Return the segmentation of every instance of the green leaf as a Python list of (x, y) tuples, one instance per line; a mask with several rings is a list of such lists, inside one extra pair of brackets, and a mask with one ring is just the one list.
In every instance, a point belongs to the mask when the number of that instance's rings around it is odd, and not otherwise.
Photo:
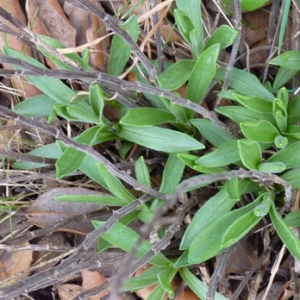
[(283, 100), (279, 99), (280, 98), (275, 98), (273, 102), (273, 114), (278, 127), (281, 132), (283, 132), (286, 130), (287, 124), (287, 112), (286, 105)]
[[(40, 48), (39, 47), (39, 51), (40, 51), (48, 58), (58, 66), (58, 68), (65, 70), (75, 70), (72, 67), (64, 63), (63, 62), (44, 50)], [(48, 36), (40, 35), (38, 35), (40, 39), (52, 47), (62, 49), (67, 48), (64, 44), (57, 40)], [(75, 62), (79, 63), (84, 68), (84, 64), (83, 60), (78, 54), (74, 53), (68, 53), (63, 55), (71, 59)], [(85, 68), (86, 70), (90, 70), (90, 68)]]
[[(176, 188), (180, 181), (181, 181), (185, 166), (183, 162), (178, 157), (177, 153), (171, 153), (168, 158), (167, 162), (164, 168), (161, 185), (160, 184), (159, 192), (167, 194), (171, 194), (175, 192)], [(152, 212), (154, 212), (156, 207), (161, 206), (165, 203), (165, 202), (159, 199), (155, 199), (151, 204), (151, 208)]]
[(265, 113), (272, 113), (272, 102), (269, 101), (258, 97), (246, 96), (233, 93), (234, 100), (238, 102), (248, 109), (258, 112)]
[(261, 163), (258, 167), (258, 171), (264, 173), (280, 173), (286, 170), (286, 167), (284, 163), (278, 162), (268, 163), (270, 162), (264, 162), (266, 163)]
[(190, 223), (185, 232), (181, 241), (180, 250), (184, 250), (189, 248), (196, 237), (208, 226), (216, 220), (223, 216), (225, 214), (229, 212), (236, 203), (236, 199), (230, 198), (225, 188), (224, 188), (214, 196), (207, 201), (205, 203), (197, 212)]
[[(67, 147), (61, 157), (57, 160), (56, 165), (56, 177), (58, 178), (62, 178), (72, 173), (78, 169), (83, 161), (86, 155), (86, 154), (73, 148), (69, 147)], [(99, 132), (100, 128), (98, 127), (93, 127), (85, 131), (77, 137), (76, 136), (75, 141), (81, 144), (85, 144), (89, 146), (92, 146), (95, 139)]]
[(86, 155), (86, 154), (82, 152), (75, 149), (71, 148), (68, 147), (64, 152), (62, 156), (57, 160), (56, 165), (56, 178), (59, 179), (63, 178), (71, 174), (77, 170), (80, 166)]
[[(262, 195), (253, 202), (246, 206), (224, 214), (202, 230), (192, 242), (188, 254), (189, 262), (192, 264), (197, 264), (203, 262), (216, 255), (221, 251), (234, 243), (252, 229), (259, 221), (262, 217), (256, 217), (253, 211), (257, 205), (261, 203), (262, 199)], [(237, 223), (237, 227), (233, 225)]]
[(140, 276), (127, 279), (123, 282), (122, 286), (122, 290), (125, 291), (136, 291), (144, 288), (151, 285), (158, 283), (158, 275), (165, 270), (165, 268), (156, 266), (152, 266), (144, 272), (140, 275)]
[(179, 9), (184, 12), (189, 19), (192, 24), (193, 28), (186, 28), (188, 29), (188, 33), (194, 29), (196, 30), (199, 36), (199, 47), (198, 51), (201, 53), (203, 51), (204, 47), (204, 40), (203, 27), (202, 20), (201, 5), (201, 1), (199, 0), (191, 0), (187, 1), (183, 0), (176, 0), (176, 4), (178, 8)]
[(273, 89), (272, 87), (273, 92), (277, 92), (280, 87), (281, 87), (285, 84), (292, 78), (297, 74), (298, 70), (293, 70), (282, 67), (280, 67), (278, 71), (273, 84)]
[(212, 46), (204, 51), (198, 58), (191, 75), (188, 83), (187, 90), (186, 98), (196, 103), (201, 103), (204, 97), (206, 92), (214, 77), (216, 72), (216, 63), (219, 53), (220, 49), (220, 45), (218, 44)]
[(85, 123), (92, 123), (99, 124), (99, 118), (88, 104), (83, 102), (81, 102), (73, 105), (69, 105), (65, 107), (67, 114), (71, 116), (71, 119), (78, 120)]
[(135, 198), (123, 185), (117, 177), (110, 173), (104, 165), (100, 163), (98, 163), (98, 167), (105, 181), (109, 191), (114, 195), (119, 198), (124, 200), (128, 202), (126, 203), (131, 203)]
[(167, 292), (170, 299), (173, 299), (174, 297), (174, 290), (171, 283), (172, 283), (172, 281), (177, 272), (177, 269), (172, 268), (168, 268), (166, 269), (158, 275), (159, 282), (162, 288)]
[(177, 131), (151, 126), (139, 126), (141, 127), (134, 126), (122, 125), (117, 133), (120, 137), (148, 148), (169, 153), (183, 152), (191, 150), (196, 150), (205, 148), (205, 146), (191, 137), (183, 133)]
[(21, 102), (16, 106), (14, 107), (14, 111), (17, 113), (22, 115), (26, 117), (38, 117), (47, 115), (51, 113), (56, 102), (46, 94), (42, 94), (26, 99), (27, 100)]
[(287, 51), (280, 55), (272, 59), (269, 63), (269, 64), (278, 66), (286, 68), (292, 70), (299, 71), (300, 69), (300, 51), (292, 50), (291, 51)]
[(195, 29), (189, 17), (188, 16), (183, 10), (179, 9), (175, 9), (174, 12), (174, 17), (179, 31), (188, 44), (190, 44), (190, 32)]
[[(274, 99), (274, 95), (267, 90), (259, 81), (256, 76), (252, 74), (245, 71), (233, 68), (231, 73), (230, 80), (230, 86), (235, 90), (237, 94), (246, 95), (250, 95), (253, 97), (258, 97), (263, 99), (272, 101)], [(226, 74), (226, 67), (219, 67), (216, 73), (216, 79), (224, 81)]]
[(153, 108), (139, 107), (141, 108), (131, 108), (120, 120), (120, 124), (126, 125), (139, 126), (153, 125), (157, 125), (165, 123), (174, 122), (176, 121), (176, 118), (170, 113), (164, 110)]
[(89, 88), (89, 100), (91, 104), (91, 106), (94, 112), (98, 118), (99, 123), (104, 123), (104, 118), (103, 113), (104, 105), (103, 92), (99, 85), (97, 84), (91, 84)]
[(109, 189), (104, 178), (99, 169), (97, 166), (97, 161), (93, 158), (87, 155), (86, 155), (79, 168), (80, 170), (90, 178), (96, 182), (100, 185), (108, 190)]
[(274, 143), (276, 147), (280, 149), (285, 148), (288, 144), (288, 140), (287, 138), (280, 135), (279, 135), (275, 137)]
[[(118, 222), (110, 228), (109, 232), (100, 236), (108, 242), (125, 251), (129, 254), (134, 249), (140, 237), (135, 231), (128, 227)], [(150, 261), (150, 263), (157, 266), (162, 266), (167, 267), (172, 266), (172, 263), (159, 251)], [(152, 249), (151, 243), (147, 241), (143, 241), (138, 249), (136, 253), (137, 257), (141, 257)], [(97, 228), (101, 227), (106, 222), (94, 220), (93, 225)]]
[(202, 51), (203, 44), (203, 40), (201, 40), (201, 37), (198, 32), (194, 29), (189, 32), (190, 44), (191, 51), (193, 55), (194, 58), (198, 58), (201, 55)]
[(216, 44), (220, 44), (220, 49), (226, 48), (227, 47), (233, 44), (238, 35), (238, 31), (227, 25), (221, 25), (216, 29), (208, 40), (205, 46), (205, 50), (211, 46)]
[(244, 107), (238, 106), (222, 106), (224, 107), (219, 107), (215, 109), (218, 113), (228, 117), (229, 118), (237, 123), (248, 122), (259, 121), (264, 120), (269, 122), (274, 125), (276, 125), (276, 123), (274, 119), (273, 114), (269, 113), (262, 113), (254, 111)]
[(196, 160), (196, 164), (202, 165), (203, 166), (213, 168), (211, 167), (216, 167), (225, 166), (229, 164), (234, 163), (240, 160), (240, 158), (237, 145), (237, 140), (232, 140), (234, 141), (230, 141), (223, 144), (216, 150), (215, 151), (205, 155)]
[(240, 124), (241, 130), (244, 135), (249, 139), (259, 142), (264, 143), (273, 143), (276, 137), (279, 133), (277, 129), (270, 122), (262, 120), (261, 120), (257, 122), (245, 122)]
[(287, 111), (288, 115), (288, 124), (291, 125), (298, 125), (298, 122), (300, 118), (300, 96), (297, 96), (293, 98), (288, 105)]
[(262, 154), (260, 146), (257, 142), (245, 139), (242, 139), (237, 141), (238, 151), (241, 159), (245, 167), (246, 167), (251, 170), (257, 170), (262, 161)]
[(200, 157), (187, 153), (180, 153), (179, 155), (178, 153), (178, 158), (185, 164), (191, 168), (199, 172), (204, 173), (210, 174), (219, 173), (226, 171), (226, 169), (224, 168), (210, 168), (199, 165), (198, 165), (194, 162)]
[(138, 160), (136, 161), (135, 166), (135, 174), (137, 179), (140, 183), (149, 187), (151, 187), (151, 183), (150, 179), (149, 172), (147, 165), (145, 163), (143, 156), (140, 156)]
[[(33, 155), (39, 157), (51, 158), (58, 159), (62, 154), (62, 152), (56, 143), (52, 143), (45, 146), (43, 146), (29, 152), (28, 153), (29, 155)], [(13, 164), (13, 168), (20, 169), (36, 169), (44, 167), (48, 165), (48, 164), (37, 163), (29, 162), (23, 161), (25, 162), (20, 161), (22, 162), (16, 162)]]
[[(113, 39), (112, 39), (110, 55), (108, 63), (108, 74), (115, 76), (119, 76), (123, 71), (130, 57), (131, 53), (131, 49), (125, 40), (118, 35), (114, 35)], [(139, 26), (136, 15), (134, 13), (130, 18), (123, 23), (120, 27), (128, 32), (134, 41), (136, 42), (138, 38), (139, 32)]]
[(278, 212), (274, 203), (275, 202), (273, 202), (270, 209), (270, 216), (273, 224), (276, 230), (278, 235), (289, 251), (297, 260), (300, 260), (300, 242), (298, 238), (295, 234), (288, 226), (284, 221)]
[(239, 177), (234, 177), (233, 179), (229, 180), (226, 181), (225, 186), (227, 192), (229, 196), (229, 198), (237, 202), (240, 198), (241, 194), (240, 189), (240, 180), (237, 178)]
[[(70, 103), (71, 99), (75, 96), (75, 92), (69, 88), (61, 81), (55, 78), (39, 76), (26, 76), (26, 79), (39, 89), (41, 91), (48, 96), (58, 103)], [(12, 49), (8, 47), (4, 46), (3, 50), (6, 55), (23, 60), (39, 68), (46, 69), (44, 65), (40, 63), (36, 60), (30, 57)], [(19, 67), (14, 67), (17, 69), (22, 69)]]
[(224, 130), (217, 126), (212, 123), (212, 121), (204, 119), (191, 119), (190, 121), (199, 131), (204, 138), (216, 147), (219, 147), (221, 144), (234, 140), (230, 134)]
[(165, 299), (165, 295), (166, 293), (162, 286), (161, 285), (157, 285), (151, 293), (147, 298), (147, 300), (161, 300)]
[(298, 209), (297, 211), (293, 211), (287, 214), (284, 218), (284, 222), (285, 222), (287, 226), (292, 227), (299, 227), (300, 225), (300, 212)]
[(176, 188), (180, 181), (181, 180), (184, 169), (184, 165), (178, 157), (177, 154), (170, 154), (164, 169), (163, 174), (162, 180), (159, 191), (162, 193), (169, 194), (174, 193)]
[(281, 51), (281, 49), (283, 42), (284, 36), (286, 33), (287, 24), (289, 17), (291, 1), (293, 0), (285, 0), (282, 5), (281, 9), (283, 9), (283, 12), (281, 17), (280, 28), (278, 43), (278, 55)]
[(171, 90), (171, 91), (176, 89), (180, 87), (189, 79), (195, 64), (195, 61), (189, 60), (182, 60), (174, 64), (165, 71), (158, 76), (157, 80), (159, 84), (162, 89)]
[(124, 206), (129, 203), (126, 200), (108, 195), (102, 195), (104, 196), (98, 195), (58, 195), (60, 196), (55, 196), (55, 200), (60, 201), (76, 202), (89, 203), (94, 203), (101, 204), (109, 206)]
[(300, 142), (296, 142), (294, 143), (289, 145), (276, 153), (268, 159), (268, 162), (280, 162), (286, 165), (286, 168), (295, 168), (300, 167)]
[(281, 178), (286, 181), (290, 183), (292, 185), (292, 189), (295, 189), (300, 187), (300, 167), (296, 167), (282, 175)]
[[(179, 270), (180, 274), (180, 275), (184, 281), (188, 286), (199, 298), (200, 299), (206, 299), (206, 297), (208, 290), (208, 286), (206, 285), (201, 281), (187, 268), (183, 268)], [(218, 293), (215, 293), (214, 298), (216, 300), (229, 300), (226, 298), (222, 295)]]
[[(271, 204), (267, 205), (263, 202), (256, 206), (253, 210), (246, 213), (241, 213), (239, 217), (231, 223), (230, 223), (225, 232), (221, 242), (223, 250), (224, 249), (229, 247), (240, 240), (244, 236), (260, 221), (263, 216), (267, 214), (269, 209), (270, 205)], [(264, 204), (264, 207), (260, 206)]]

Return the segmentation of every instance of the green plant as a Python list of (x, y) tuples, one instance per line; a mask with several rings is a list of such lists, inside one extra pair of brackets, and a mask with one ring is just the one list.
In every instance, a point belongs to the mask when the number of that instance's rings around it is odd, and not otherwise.
[[(292, 97), (284, 86), (300, 69), (300, 55), (298, 51), (289, 51), (273, 59), (269, 64), (281, 66), (273, 83), (262, 85), (257, 77), (245, 71), (233, 68), (229, 81), (230, 89), (218, 93), (219, 97), (233, 101), (234, 105), (215, 108), (216, 112), (239, 125), (240, 134), (223, 123), (200, 105), (212, 85), (219, 90), (218, 82), (226, 81), (226, 67), (216, 67), (220, 50), (232, 45), (239, 34), (236, 30), (224, 25), (216, 29), (209, 39), (205, 42), (199, 0), (187, 1), (177, 0), (174, 12), (177, 28), (191, 49), (193, 58), (165, 64), (165, 71), (157, 76), (157, 87), (146, 78), (153, 75), (152, 68), (157, 68), (158, 62), (153, 60), (151, 68), (141, 62), (134, 70), (138, 83), (131, 83), (117, 79), (130, 59), (132, 48), (127, 40), (114, 35), (107, 74), (89, 73), (88, 54), (66, 56), (82, 68), (79, 78), (90, 86), (87, 95), (78, 94), (57, 78), (28, 75), (23, 71), (27, 79), (42, 91), (43, 95), (28, 99), (15, 107), (15, 112), (26, 117), (46, 116), (50, 125), (56, 116), (72, 122), (89, 123), (91, 127), (71, 139), (65, 138), (63, 134), (58, 134), (56, 143), (40, 147), (28, 153), (35, 156), (56, 159), (56, 178), (63, 178), (79, 170), (110, 192), (112, 196), (94, 197), (59, 196), (56, 200), (69, 201), (97, 202), (114, 207), (122, 207), (118, 213), (122, 216), (106, 229), (107, 223), (94, 220), (94, 226), (102, 235), (97, 250), (104, 251), (112, 245), (130, 253), (134, 251), (138, 258), (146, 257), (153, 266), (143, 276), (126, 280), (123, 284), (124, 290), (135, 290), (156, 283), (160, 286), (149, 299), (161, 299), (167, 291), (171, 298), (175, 295), (170, 283), (178, 272), (190, 288), (201, 298), (205, 297), (208, 288), (189, 271), (188, 267), (206, 261), (237, 242), (248, 233), (264, 218), (272, 223), (279, 236), (296, 259), (300, 260), (300, 242), (289, 226), (296, 226), (299, 214), (288, 214), (284, 220), (276, 209), (290, 204), (291, 188), (300, 188), (300, 127), (298, 123), (300, 116), (300, 96)], [(168, 259), (161, 251), (165, 245), (158, 242), (153, 245), (127, 226), (136, 219), (153, 225), (168, 206), (165, 202), (176, 199), (181, 194), (224, 180), (218, 192), (198, 210), (185, 232), (180, 245), (182, 255), (175, 259)], [(120, 142), (119, 156), (124, 158), (136, 144), (150, 151), (162, 151), (166, 160), (159, 191), (153, 190), (148, 167), (142, 155), (135, 163), (135, 180), (115, 167), (106, 159), (93, 151), (92, 147), (107, 141)], [(35, 60), (4, 46), (4, 53), (7, 57), (16, 59), (14, 65), (18, 71), (25, 65), (17, 62), (26, 61), (28, 69), (35, 67), (47, 76), (44, 66)], [(67, 72), (56, 73), (57, 77), (68, 78), (75, 69), (43, 49), (42, 53)], [(136, 17), (132, 16), (121, 27), (136, 41), (140, 32)], [(174, 225), (163, 227), (158, 233), (162, 241), (174, 232), (182, 220), (182, 216), (178, 216)], [(35, 163), (22, 161), (14, 163), (14, 168), (27, 169), (45, 167), (47, 163)], [(115, 107), (120, 115), (119, 120), (111, 120), (104, 115), (105, 106)], [(138, 201), (121, 180), (150, 196)], [(127, 101), (108, 101), (113, 89), (121, 93), (126, 91)], [(135, 101), (139, 92), (149, 101), (151, 107), (138, 107)], [(173, 91), (187, 83), (185, 101)], [(200, 174), (183, 181), (186, 166)], [(54, 40), (42, 37), (43, 41), (53, 47), (65, 47)], [(250, 194), (254, 200), (243, 206), (239, 200)], [(254, 9), (266, 2), (257, 1)], [(218, 293), (214, 299), (226, 299)], [(190, 206), (186, 205), (181, 209), (186, 212)]]

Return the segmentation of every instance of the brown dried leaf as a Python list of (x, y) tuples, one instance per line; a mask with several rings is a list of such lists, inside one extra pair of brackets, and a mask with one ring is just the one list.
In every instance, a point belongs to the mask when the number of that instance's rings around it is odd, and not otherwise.
[[(64, 6), (64, 10), (68, 16), (71, 23), (77, 32), (76, 45), (79, 46), (84, 44), (93, 42), (95, 40), (108, 34), (103, 23), (99, 18), (94, 15), (67, 2), (65, 2)], [(108, 58), (107, 54), (110, 46), (110, 40), (107, 38), (96, 44), (89, 47), (90, 51), (90, 62), (97, 67), (103, 71), (106, 71)], [(103, 11), (103, 9), (100, 3), (93, 0), (90, 1)]]
[[(87, 270), (83, 270), (81, 273), (82, 277), (82, 284), (83, 290), (87, 290), (97, 286), (101, 284), (106, 281), (106, 278), (100, 272), (96, 271)], [(88, 300), (96, 300), (107, 295), (109, 291), (107, 290), (104, 291), (94, 296), (88, 298)]]
[[(16, 282), (20, 279), (25, 277), (29, 275), (29, 271), (25, 272), (30, 268), (32, 261), (33, 251), (29, 250), (25, 250), (27, 251), (17, 251), (13, 252), (3, 251), (0, 256), (0, 279), (1, 281), (6, 279), (14, 275), (16, 275), (16, 276), (11, 279), (10, 282), (11, 284)], [(26, 242), (22, 244), (22, 246), (26, 246), (30, 243)], [(17, 275), (17, 274), (21, 272), (24, 272), (21, 274)]]
[(229, 259), (226, 267), (225, 272), (227, 274), (233, 273), (243, 275), (255, 264), (258, 258), (257, 251), (257, 244), (253, 242), (253, 240), (251, 237), (240, 243), (238, 243), (236, 247), (234, 252), (231, 255)]
[[(58, 262), (52, 258), (54, 258), (61, 255), (61, 253), (60, 252), (48, 251), (37, 251), (35, 252), (34, 253), (34, 264), (40, 264), (46, 261), (47, 261), (47, 263), (38, 268), (34, 270), (33, 274), (41, 272), (53, 266)], [(44, 245), (60, 247), (70, 246), (70, 243), (65, 233), (61, 232), (55, 232), (51, 234), (40, 238), (37, 244), (40, 245)], [(48, 261), (53, 260), (50, 262)]]
[[(62, 195), (66, 194), (71, 195), (103, 195), (102, 193), (82, 188), (54, 188), (39, 196), (28, 209), (26, 217), (34, 224), (40, 227), (44, 228), (52, 225), (65, 218), (101, 209), (103, 205), (91, 203), (81, 203), (61, 201), (57, 201), (53, 198), (58, 195)], [(86, 234), (92, 231), (94, 228), (90, 220), (83, 220), (79, 222), (72, 222), (59, 229), (63, 231), (81, 234)]]
[(66, 47), (74, 47), (75, 45), (76, 31), (70, 23), (57, 0), (36, 0), (36, 4), (37, 4), (39, 8), (37, 17), (42, 21), (50, 36), (51, 37), (56, 39), (65, 44)]
[(250, 47), (256, 43), (267, 38), (267, 32), (269, 20), (269, 16), (270, 12), (269, 11), (264, 9), (261, 9), (256, 11), (243, 14), (243, 20), (245, 23), (242, 29), (242, 31), (245, 41), (248, 45)]
[[(24, 98), (29, 98), (37, 95), (41, 93), (38, 89), (31, 84), (27, 82), (24, 78), (16, 76), (11, 77), (12, 86), (17, 89), (19, 94)], [(10, 35), (1, 32), (0, 37), (0, 46), (1, 52), (4, 45), (8, 46), (12, 48), (17, 51), (21, 52), (26, 55), (31, 56), (32, 54), (31, 49), (27, 46), (26, 46), (21, 42), (17, 39)], [(23, 23), (26, 24), (26, 18), (23, 12), (18, 0), (9, 0), (11, 1), (4, 0), (0, 0), (0, 6), (12, 14)], [(12, 29), (17, 32), (19, 32), (15, 27), (1, 18), (0, 17), (0, 21), (5, 23)], [(3, 64), (3, 69), (11, 69), (11, 66), (7, 64)]]
[(73, 300), (79, 293), (83, 291), (83, 289), (81, 286), (73, 284), (63, 284), (58, 287), (58, 294), (61, 300)]

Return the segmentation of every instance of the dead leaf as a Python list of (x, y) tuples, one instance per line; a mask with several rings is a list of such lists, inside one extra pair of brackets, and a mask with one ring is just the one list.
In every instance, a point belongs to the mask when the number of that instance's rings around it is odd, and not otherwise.
[[(11, 79), (12, 86), (17, 90), (21, 97), (25, 98), (29, 98), (40, 94), (41, 92), (35, 87), (31, 84), (26, 81), (23, 77), (13, 76)], [(11, 35), (4, 33), (0, 33), (0, 47), (1, 51), (5, 45), (10, 47), (17, 51), (29, 56), (33, 56), (31, 50), (28, 46), (25, 46), (22, 42), (15, 38)], [(18, 0), (9, 0), (11, 1), (4, 0), (0, 0), (0, 6), (6, 10), (11, 13), (19, 20), (26, 25), (26, 19), (25, 15), (22, 10), (22, 9)], [(12, 29), (17, 32), (19, 32), (15, 27), (1, 18), (0, 17), (0, 21), (3, 22)], [(7, 64), (3, 64), (3, 69), (11, 69), (11, 66)]]
[[(32, 262), (33, 252), (34, 251), (28, 250), (24, 251), (17, 251), (13, 252), (3, 251), (2, 252), (0, 256), (0, 280), (4, 280), (14, 275), (18, 276), (16, 276), (11, 279), (9, 283), (11, 284), (16, 282), (20, 279), (25, 277), (29, 275), (29, 271), (27, 271), (30, 267)], [(26, 242), (21, 244), (22, 246), (26, 246), (30, 243)], [(17, 275), (17, 274), (21, 272), (23, 273), (18, 275)]]
[[(65, 218), (101, 209), (104, 206), (100, 204), (61, 201), (57, 201), (53, 198), (58, 195), (103, 195), (103, 193), (98, 192), (82, 188), (54, 188), (39, 196), (28, 209), (26, 217), (27, 217), (29, 221), (38, 226), (44, 228), (52, 225)], [(71, 232), (81, 234), (86, 234), (92, 231), (94, 228), (90, 220), (85, 220), (78, 222), (72, 222), (66, 225), (62, 228), (59, 229), (62, 231)]]
[(57, 0), (36, 0), (36, 4), (37, 4), (39, 8), (37, 16), (41, 21), (44, 25), (48, 32), (51, 37), (58, 40), (63, 43), (66, 47), (71, 48), (69, 47), (75, 47), (76, 31), (70, 23)]
[(244, 275), (256, 262), (258, 258), (257, 251), (257, 245), (253, 242), (253, 238), (249, 236), (249, 238), (237, 244), (235, 249), (228, 260), (228, 262), (225, 270), (225, 274), (235, 273), (236, 274)]
[[(77, 34), (76, 41), (76, 47), (84, 44), (93, 42), (95, 40), (108, 34), (103, 23), (97, 16), (77, 7), (72, 5), (71, 3), (65, 2), (64, 6), (64, 10), (68, 16), (70, 22), (76, 30)], [(106, 71), (107, 67), (108, 57), (107, 53), (110, 46), (110, 38), (105, 38), (100, 42), (96, 44), (89, 47), (90, 51), (90, 61), (93, 65), (97, 67), (103, 71)], [(97, 1), (95, 4), (95, 0), (89, 0), (94, 4), (100, 9), (103, 10), (102, 5)]]
[[(42, 266), (34, 270), (33, 274), (41, 272), (53, 266), (58, 262), (54, 259), (52, 259), (62, 254), (60, 252), (48, 251), (35, 251), (34, 254), (34, 265), (40, 264), (48, 260), (47, 264), (45, 264)], [(55, 232), (51, 234), (40, 238), (38, 242), (37, 241), (37, 245), (46, 245), (60, 247), (64, 247), (68, 246), (71, 247), (70, 242), (67, 238), (66, 234), (62, 232)], [(51, 260), (53, 261), (49, 262)]]
[(57, 290), (58, 290), (58, 294), (60, 298), (60, 300), (73, 300), (79, 293), (83, 291), (83, 289), (81, 286), (74, 284), (62, 284), (64, 285), (60, 285)]

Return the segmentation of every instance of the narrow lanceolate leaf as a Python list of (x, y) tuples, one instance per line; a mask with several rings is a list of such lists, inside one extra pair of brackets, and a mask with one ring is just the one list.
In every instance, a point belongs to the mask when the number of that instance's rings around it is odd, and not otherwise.
[(170, 90), (174, 90), (180, 87), (189, 79), (195, 64), (195, 61), (189, 60), (181, 60), (170, 67), (165, 71), (159, 75), (157, 79), (159, 84), (162, 89)]
[[(110, 57), (108, 63), (108, 72), (110, 75), (119, 76), (123, 71), (129, 59), (131, 54), (131, 50), (127, 43), (123, 39), (117, 35), (114, 35), (111, 46)], [(121, 27), (121, 28), (126, 30), (130, 34), (134, 41), (138, 41), (137, 40), (139, 33), (139, 25), (137, 21), (137, 17), (134, 13)]]
[(123, 185), (117, 177), (111, 174), (103, 164), (98, 163), (98, 168), (102, 175), (110, 192), (117, 197), (127, 201), (127, 203), (128, 203), (132, 202), (135, 198)]
[[(27, 79), (40, 90), (50, 97), (58, 103), (70, 103), (71, 99), (75, 96), (75, 92), (68, 87), (61, 81), (55, 78), (46, 77), (40, 76), (26, 76)], [(44, 69), (46, 68), (45, 66), (33, 58), (23, 54), (8, 47), (4, 46), (3, 49), (5, 54), (11, 57), (17, 58), (25, 61), (37, 67)], [(16, 69), (20, 69), (20, 67), (16, 67)]]
[(27, 100), (21, 102), (16, 106), (14, 107), (14, 111), (17, 113), (27, 117), (38, 117), (48, 115), (52, 112), (53, 108), (53, 106), (57, 103), (51, 98), (46, 94), (42, 94), (26, 99)]
[(248, 122), (264, 120), (269, 122), (274, 125), (276, 125), (276, 123), (274, 117), (272, 113), (262, 113), (248, 109), (248, 108), (240, 106), (222, 106), (224, 107), (220, 107), (216, 108), (216, 111), (221, 114), (231, 119), (237, 123)]
[(150, 179), (149, 172), (147, 165), (145, 163), (143, 156), (140, 156), (138, 160), (136, 161), (135, 166), (135, 174), (137, 179), (140, 183), (145, 185), (149, 187), (151, 187), (151, 183)]
[[(208, 291), (208, 286), (201, 281), (200, 282), (199, 278), (194, 275), (189, 269), (185, 267), (186, 268), (181, 268), (179, 271), (181, 276), (184, 281), (188, 286), (199, 298), (200, 299), (206, 299), (206, 295)], [(218, 293), (216, 293), (214, 297), (215, 300), (228, 300), (228, 298), (226, 298), (222, 295)]]
[(189, 263), (194, 264), (201, 263), (214, 256), (224, 249), (228, 247), (244, 236), (248, 232), (258, 223), (261, 218), (254, 215), (254, 211), (255, 207), (262, 202), (262, 195), (253, 202), (248, 205), (225, 214), (217, 219), (204, 229), (200, 233), (193, 241), (189, 249), (188, 256)]
[(104, 119), (103, 112), (104, 105), (103, 92), (99, 85), (95, 84), (91, 84), (89, 90), (90, 95), (89, 96), (89, 100), (91, 104), (91, 106), (94, 112), (98, 117), (99, 123), (104, 123)]
[(116, 127), (117, 133), (120, 137), (145, 147), (159, 151), (163, 151), (169, 153), (183, 152), (192, 150), (203, 149), (205, 146), (193, 138), (183, 133), (176, 131), (153, 126), (131, 126), (124, 125)]
[[(86, 154), (73, 148), (69, 147), (67, 147), (64, 152), (62, 156), (57, 160), (56, 165), (56, 177), (58, 178), (62, 178), (72, 173), (78, 169), (85, 158)], [(82, 134), (75, 138), (75, 139), (78, 143), (85, 144), (91, 146), (99, 132), (100, 128), (98, 127), (93, 127), (83, 132)]]
[(300, 51), (292, 50), (290, 51), (288, 51), (272, 59), (268, 64), (280, 66), (286, 68), (297, 71), (300, 70)]
[(296, 142), (292, 144), (291, 144), (277, 152), (272, 156), (268, 159), (268, 162), (280, 162), (286, 165), (286, 168), (293, 168), (300, 167), (300, 142)]
[(300, 242), (298, 238), (293, 231), (289, 228), (280, 215), (277, 210), (275, 206), (274, 202), (273, 202), (270, 209), (270, 216), (273, 224), (280, 238), (286, 246), (287, 248), (294, 257), (298, 260), (300, 260)]
[(212, 144), (217, 147), (226, 142), (234, 140), (232, 136), (224, 130), (219, 127), (218, 127), (212, 123), (212, 121), (204, 119), (198, 119), (200, 118), (196, 119), (189, 120), (199, 131), (204, 138)]
[(230, 199), (228, 194), (225, 188), (224, 188), (214, 196), (207, 201), (197, 212), (193, 218), (191, 222), (187, 228), (181, 241), (180, 250), (184, 250), (189, 248), (195, 237), (215, 220), (219, 218), (230, 211), (237, 201), (234, 199)]
[[(254, 75), (242, 70), (237, 69), (233, 68), (231, 73), (230, 80), (230, 85), (238, 94), (255, 96), (267, 100), (274, 100), (274, 95), (267, 90)], [(216, 74), (216, 78), (224, 81), (226, 74), (226, 67), (219, 67)]]
[(257, 170), (258, 166), (261, 164), (262, 160), (262, 155), (260, 146), (257, 142), (245, 139), (242, 139), (237, 142), (238, 146), (238, 151), (241, 159), (245, 167), (251, 170)]
[(157, 125), (170, 122), (174, 122), (177, 120), (176, 119), (173, 114), (167, 111), (155, 108), (151, 108), (142, 107), (138, 108), (133, 108), (129, 110), (128, 111), (125, 115), (125, 116), (120, 119), (120, 123), (125, 125), (140, 126), (153, 125)]
[(275, 137), (280, 134), (279, 133), (276, 127), (271, 124), (270, 122), (262, 120), (261, 120), (257, 122), (245, 122), (240, 124), (242, 132), (247, 138), (258, 142), (265, 143), (273, 143), (275, 139)]
[(203, 26), (202, 22), (201, 5), (201, 1), (199, 0), (188, 0), (190, 1), (182, 0), (176, 0), (176, 4), (178, 8), (179, 9), (183, 11), (189, 18), (194, 28), (197, 32), (199, 37), (199, 50), (200, 54), (203, 50), (204, 46), (204, 41)]
[[(101, 237), (106, 240), (106, 241), (127, 252), (131, 252), (135, 247), (140, 238), (140, 235), (130, 228), (121, 223), (117, 222), (110, 228), (109, 232), (102, 235)], [(162, 266), (170, 266), (173, 264), (160, 252), (153, 257), (150, 261), (153, 265)], [(136, 256), (140, 257), (144, 255), (153, 248), (152, 247), (151, 243), (147, 241), (143, 241), (137, 251)], [(94, 220), (93, 224), (97, 229), (106, 223), (106, 222)]]
[(238, 31), (234, 29), (227, 25), (222, 25), (216, 29), (208, 40), (205, 46), (205, 49), (209, 48), (211, 46), (219, 43), (220, 45), (220, 49), (225, 48), (233, 44), (238, 35)]
[(236, 162), (240, 160), (239, 154), (237, 146), (237, 140), (233, 140), (222, 144), (217, 150), (211, 153), (205, 155), (196, 160), (196, 164), (211, 168), (214, 167), (218, 167), (227, 165)]
[(210, 47), (203, 52), (199, 57), (195, 65), (189, 80), (187, 91), (186, 98), (196, 103), (201, 103), (209, 86), (211, 83), (216, 73), (216, 63), (219, 53), (221, 45), (217, 44)]

